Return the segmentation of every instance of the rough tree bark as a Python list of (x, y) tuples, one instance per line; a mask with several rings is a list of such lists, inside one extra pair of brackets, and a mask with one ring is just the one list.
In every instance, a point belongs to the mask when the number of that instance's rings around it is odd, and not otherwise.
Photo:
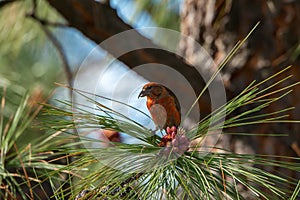
[[(223, 72), (223, 78), (226, 83), (228, 100), (233, 97), (254, 80), (260, 81), (291, 64), (294, 66), (286, 73), (276, 79), (278, 81), (289, 74), (293, 74), (293, 79), (290, 80), (288, 84), (292, 84), (292, 82), (300, 81), (300, 62), (299, 58), (293, 59), (295, 47), (299, 45), (300, 31), (300, 1), (269, 1), (249, 0), (239, 1), (217, 0), (185, 0), (181, 15), (181, 29), (182, 33), (195, 38), (213, 56), (216, 63), (220, 62), (239, 39), (243, 38), (259, 20), (261, 24), (247, 42), (247, 43), (229, 63)], [(265, 125), (242, 127), (235, 131), (241, 132), (270, 133), (281, 133), (288, 134), (288, 137), (278, 137), (256, 136), (241, 138), (243, 137), (234, 137), (228, 138), (232, 149), (239, 152), (249, 153), (249, 148), (244, 147), (249, 144), (256, 153), (291, 156), (297, 156), (297, 144), (300, 144), (300, 128), (298, 124), (263, 124)], [(300, 119), (300, 86), (294, 88), (293, 94), (275, 103), (267, 110), (268, 112), (279, 110), (289, 106), (294, 106), (295, 110), (289, 113), (291, 119)], [(181, 53), (191, 62), (197, 61), (197, 50), (183, 39), (180, 44)], [(223, 141), (222, 147), (230, 144)], [(277, 89), (287, 85), (279, 84)], [(273, 171), (280, 170), (274, 168)], [(284, 171), (283, 173), (292, 173)]]

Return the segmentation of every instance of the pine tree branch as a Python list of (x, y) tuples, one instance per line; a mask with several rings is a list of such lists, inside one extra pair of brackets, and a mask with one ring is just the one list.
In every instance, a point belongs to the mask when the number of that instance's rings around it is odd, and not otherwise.
[[(58, 23), (49, 22), (43, 19), (39, 18), (36, 14), (37, 4), (36, 0), (33, 0), (33, 8), (31, 12), (26, 14), (26, 16), (31, 18), (35, 21), (39, 23), (41, 28), (57, 50), (58, 53), (60, 58), (61, 58), (63, 68), (65, 72), (66, 77), (69, 85), (72, 86), (73, 82), (73, 77), (71, 68), (69, 64), (66, 56), (62, 46), (59, 41), (52, 33), (47, 26), (50, 25), (50, 26), (61, 27), (67, 27), (66, 25)], [(72, 96), (72, 92), (70, 92), (70, 97)]]
[[(118, 16), (116, 11), (106, 4), (103, 4), (97, 1), (92, 0), (78, 1), (67, 0), (63, 1), (57, 0), (47, 0), (69, 23), (70, 26), (75, 28), (82, 32), (86, 36), (95, 42), (100, 43), (112, 36), (134, 28), (127, 24)], [(148, 63), (159, 63), (170, 67), (180, 72), (190, 83), (196, 94), (199, 94), (205, 84), (199, 72), (192, 66), (187, 63), (181, 58), (173, 53), (162, 50), (150, 40), (133, 29), (131, 36), (127, 38), (125, 38), (117, 43), (119, 45), (101, 46), (101, 47), (110, 53), (115, 56), (125, 48), (137, 46), (145, 46), (158, 47), (156, 48), (136, 50), (117, 58), (122, 62), (126, 64), (130, 69), (140, 65)], [(146, 77), (148, 75), (143, 74), (145, 78), (152, 79), (153, 74)]]

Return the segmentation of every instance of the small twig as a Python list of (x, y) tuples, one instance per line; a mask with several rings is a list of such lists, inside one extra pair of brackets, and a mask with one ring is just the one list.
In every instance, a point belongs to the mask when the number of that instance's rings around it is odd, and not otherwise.
[(42, 25), (47, 26), (52, 26), (57, 28), (57, 27), (61, 28), (65, 28), (69, 27), (68, 25), (63, 23), (57, 22), (52, 22), (45, 19), (39, 18), (41, 17), (36, 16), (36, 13), (30, 12), (32, 13), (27, 13), (26, 16), (29, 17), (30, 17), (37, 21)]
[[(63, 66), (66, 76), (68, 83), (71, 87), (73, 84), (73, 77), (71, 69), (65, 54), (63, 50), (63, 48), (59, 41), (46, 26), (51, 25), (51, 26), (60, 27), (64, 27), (67, 25), (57, 23), (49, 22), (45, 20), (41, 19), (37, 16), (36, 17), (37, 1), (35, 0), (33, 0), (33, 8), (30, 14), (29, 12), (26, 16), (31, 18), (33, 19), (40, 24), (41, 28), (57, 50), (60, 57), (62, 61)], [(70, 89), (70, 97), (72, 97), (72, 92)]]
[(295, 140), (291, 145), (292, 148), (296, 153), (300, 158), (300, 149), (298, 144)]
[[(39, 18), (36, 14), (37, 6), (37, 0), (32, 0), (33, 7), (32, 8), (31, 12), (27, 13), (26, 16), (29, 17), (30, 17), (34, 19), (40, 23), (40, 24), (48, 26), (63, 27), (68, 27), (68, 25), (66, 24), (55, 22), (51, 22), (44, 19)], [(13, 0), (15, 1), (17, 0)]]
[(63, 48), (59, 41), (57, 40), (48, 28), (42, 25), (43, 26), (41, 26), (43, 30), (47, 36), (51, 41), (56, 48), (62, 61), (64, 70), (65, 71), (68, 82), (68, 83), (72, 88), (73, 79), (72, 72), (69, 65), (66, 57), (63, 51)]
[(34, 19), (38, 22), (40, 23), (42, 29), (49, 39), (53, 44), (57, 50), (62, 61), (64, 70), (65, 71), (68, 82), (69, 85), (72, 86), (72, 82), (73, 78), (71, 69), (70, 68), (69, 64), (63, 50), (63, 48), (59, 41), (58, 41), (47, 27), (45, 27), (44, 22), (39, 20), (40, 19), (33, 14), (29, 16)]

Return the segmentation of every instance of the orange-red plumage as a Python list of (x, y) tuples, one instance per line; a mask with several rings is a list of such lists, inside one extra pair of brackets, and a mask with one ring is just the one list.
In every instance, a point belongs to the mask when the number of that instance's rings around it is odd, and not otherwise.
[(179, 126), (181, 122), (180, 105), (178, 100), (175, 95), (171, 90), (164, 86), (160, 84), (152, 82), (150, 82), (143, 86), (143, 88), (140, 94), (139, 93), (139, 97), (143, 97), (146, 96), (147, 98), (147, 104), (146, 102), (147, 107), (156, 126), (160, 129), (165, 129), (168, 127)]

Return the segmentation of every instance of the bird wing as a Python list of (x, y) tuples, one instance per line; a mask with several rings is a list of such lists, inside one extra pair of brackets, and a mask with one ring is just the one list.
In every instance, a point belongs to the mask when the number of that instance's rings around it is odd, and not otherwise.
[(179, 113), (181, 113), (181, 109), (180, 104), (176, 96), (169, 88), (165, 87), (169, 94), (170, 94), (174, 97), (176, 109), (177, 109)]

